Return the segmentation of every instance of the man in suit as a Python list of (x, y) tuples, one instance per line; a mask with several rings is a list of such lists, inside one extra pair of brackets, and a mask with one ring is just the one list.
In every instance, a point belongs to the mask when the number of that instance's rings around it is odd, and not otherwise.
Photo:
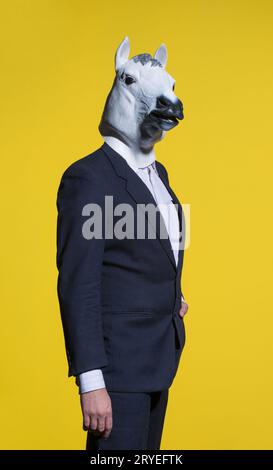
[(166, 47), (162, 44), (153, 57), (148, 54), (141, 54), (129, 60), (129, 41), (127, 36), (117, 50), (115, 57), (116, 77), (107, 99), (99, 129), (105, 141), (100, 148), (69, 166), (62, 176), (57, 198), (58, 214), (57, 240), (58, 292), (69, 369), (68, 376), (75, 376), (80, 395), (84, 424), (87, 435), (86, 448), (95, 450), (114, 449), (159, 449), (168, 399), (168, 390), (174, 380), (185, 341), (185, 329), (183, 319), (188, 307), (183, 297), (180, 285), (184, 251), (180, 238), (183, 226), (182, 207), (170, 186), (166, 169), (155, 158), (154, 145), (183, 118), (182, 102), (174, 95), (174, 80), (165, 70), (167, 55)]

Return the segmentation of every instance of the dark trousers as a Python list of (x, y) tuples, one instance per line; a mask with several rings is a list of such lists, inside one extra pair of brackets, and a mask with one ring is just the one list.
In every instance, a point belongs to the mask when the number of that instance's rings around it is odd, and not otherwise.
[(96, 436), (90, 431), (87, 432), (86, 450), (92, 450), (96, 451), (105, 450), (159, 450), (163, 428), (168, 399), (168, 390), (146, 393), (108, 392), (110, 396), (112, 404), (113, 427), (110, 435), (108, 439), (104, 439)]

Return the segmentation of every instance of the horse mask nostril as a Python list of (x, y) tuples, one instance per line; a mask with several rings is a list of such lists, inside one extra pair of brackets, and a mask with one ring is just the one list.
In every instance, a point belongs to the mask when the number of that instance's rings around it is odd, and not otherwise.
[(162, 95), (157, 98), (157, 100), (156, 105), (158, 109), (163, 108), (167, 108), (172, 104), (170, 100), (164, 96)]
[(174, 102), (173, 102), (168, 98), (163, 95), (157, 97), (156, 104), (156, 110), (159, 111), (163, 112), (164, 114), (177, 117), (178, 119), (182, 119), (183, 117), (183, 106), (182, 101), (178, 99)]

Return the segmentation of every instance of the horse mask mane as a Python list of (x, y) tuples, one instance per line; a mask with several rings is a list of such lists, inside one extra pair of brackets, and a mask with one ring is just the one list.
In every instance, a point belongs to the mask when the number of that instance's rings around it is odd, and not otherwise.
[(174, 92), (175, 81), (171, 75), (167, 73), (165, 69), (167, 61), (167, 47), (163, 44), (158, 48), (153, 57), (147, 53), (140, 54), (129, 59), (130, 45), (127, 35), (116, 50), (115, 59), (115, 68), (116, 74), (113, 84), (106, 101), (99, 127), (99, 131), (102, 136), (111, 136), (117, 138), (136, 151), (146, 153), (150, 152), (156, 142), (162, 140), (168, 130), (174, 128), (183, 117), (183, 105)]

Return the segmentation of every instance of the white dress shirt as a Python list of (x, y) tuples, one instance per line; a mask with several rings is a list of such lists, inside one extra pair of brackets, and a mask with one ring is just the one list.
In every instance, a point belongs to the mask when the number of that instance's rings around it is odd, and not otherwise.
[[(164, 184), (158, 175), (155, 163), (155, 157), (154, 150), (145, 155), (140, 152), (134, 151), (129, 147), (118, 139), (111, 136), (105, 136), (103, 140), (124, 158), (130, 167), (135, 171), (151, 192), (157, 204), (164, 221), (170, 240), (175, 260), (177, 265), (179, 250), (179, 221), (177, 211), (172, 201), (172, 199)], [(79, 374), (77, 377), (76, 382), (79, 387), (79, 393), (83, 393), (94, 390), (105, 388), (105, 384), (102, 371), (101, 369), (95, 369)], [(183, 296), (181, 301), (184, 301)]]

